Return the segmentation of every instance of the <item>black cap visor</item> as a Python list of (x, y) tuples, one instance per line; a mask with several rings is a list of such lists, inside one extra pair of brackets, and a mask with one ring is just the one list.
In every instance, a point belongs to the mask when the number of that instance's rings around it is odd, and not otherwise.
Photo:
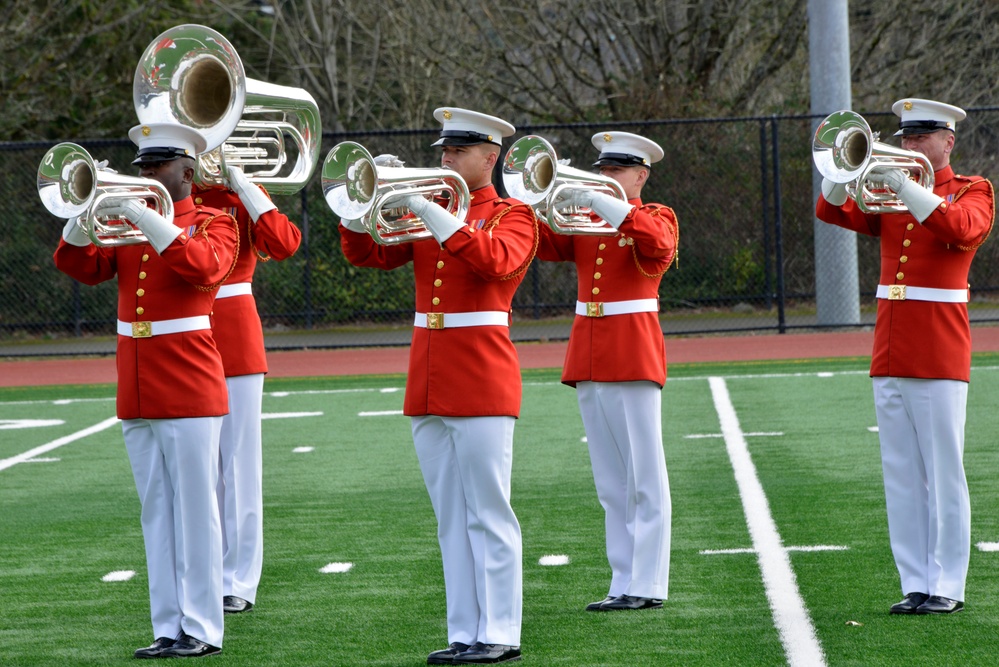
[(939, 130), (954, 130), (945, 121), (923, 120), (913, 120), (911, 121), (904, 121), (899, 124), (900, 129), (895, 136), (899, 136), (919, 134), (926, 134), (935, 132)]
[(470, 131), (447, 130), (441, 132), (440, 138), (431, 146), (462, 146), (475, 145), (483, 143), (493, 143), (500, 146), (500, 142), (491, 140), (489, 136), (478, 132)]
[(600, 154), (599, 158), (592, 166), (598, 167), (603, 166), (625, 166), (623, 167), (637, 166), (652, 167), (643, 158), (634, 155), (621, 153), (609, 153), (605, 152)]
[(150, 164), (160, 163), (182, 157), (188, 157), (193, 158), (188, 152), (183, 149), (170, 147), (150, 147), (141, 149), (137, 152), (136, 157), (131, 164), (139, 166)]

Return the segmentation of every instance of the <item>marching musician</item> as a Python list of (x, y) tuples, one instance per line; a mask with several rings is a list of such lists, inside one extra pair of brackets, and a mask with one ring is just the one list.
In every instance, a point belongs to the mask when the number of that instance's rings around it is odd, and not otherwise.
[(193, 185), (194, 204), (222, 210), (234, 217), (239, 227), (238, 259), (233, 273), (218, 290), (214, 310), (213, 334), (222, 359), (229, 395), (229, 413), (223, 419), (220, 441), (220, 473), (218, 496), (223, 534), (223, 608), (226, 613), (241, 613), (253, 608), (261, 575), (263, 559), (263, 525), (261, 414), (264, 378), (267, 368), (262, 327), (252, 292), (252, 280), (258, 261), (283, 260), (296, 253), (301, 241), (300, 229), (280, 211), (263, 188), (251, 182), (238, 166), (226, 168), (227, 186)]
[(592, 189), (572, 188), (564, 199), (553, 204), (558, 208), (587, 209), (608, 225), (607, 235), (557, 234), (544, 225), (537, 255), (542, 260), (574, 262), (578, 280), (576, 316), (572, 325), (561, 382), (576, 388), (598, 498), (605, 512), (605, 544), (612, 575), (607, 597), (587, 605), (586, 611), (612, 611), (660, 608), (668, 593), (671, 533), (671, 501), (662, 437), (661, 391), (666, 379), (665, 343), (659, 319), (658, 291), (662, 277), (676, 257), (679, 237), (678, 219), (668, 206), (642, 202), (641, 194), (654, 164), (665, 156), (660, 145), (642, 136), (624, 132), (600, 132), (591, 139), (600, 156), (593, 166), (620, 184), (628, 201)]
[(910, 179), (904, 170), (888, 167), (873, 185), (887, 187), (905, 207), (898, 213), (863, 213), (847, 194), (846, 186), (824, 179), (815, 214), (821, 221), (880, 238), (881, 269), (871, 369), (882, 462), (890, 540), (904, 598), (889, 609), (892, 614), (949, 614), (963, 609), (970, 550), (970, 500), (963, 464), (964, 437), (971, 354), (971, 339), (967, 305), (969, 297), (968, 271), (976, 251), (991, 232), (994, 215), (993, 185), (981, 176), (958, 176), (950, 165), (957, 123), (967, 115), (958, 107), (931, 100), (908, 98), (897, 101), (891, 109), (898, 116), (902, 149), (922, 153), (933, 167), (933, 191)]
[(154, 644), (135, 651), (135, 658), (198, 657), (221, 652), (223, 633), (222, 586), (222, 539), (215, 491), (218, 479), (219, 435), (228, 402), (222, 362), (212, 336), (210, 318), (217, 288), (234, 266), (238, 230), (230, 215), (196, 206), (190, 194), (196, 156), (207, 144), (199, 131), (178, 124), (156, 123), (133, 127), (128, 136), (139, 146), (135, 161), (142, 177), (159, 181), (170, 193), (175, 211), (172, 222), (136, 199), (114, 198), (97, 207), (96, 215), (125, 218), (142, 231), (147, 243), (96, 247), (72, 218), (53, 257), (58, 269), (84, 284), (94, 285), (118, 277), (117, 410), (140, 501), (149, 583)]
[(343, 220), (341, 226), (343, 254), (352, 264), (389, 270), (412, 262), (416, 281), (416, 311), (403, 412), (410, 417), (415, 448), (437, 520), (445, 583), (449, 647), (429, 654), (427, 664), (498, 663), (519, 660), (522, 610), (522, 551), (520, 527), (510, 503), (513, 431), (520, 410), (522, 389), (518, 356), (509, 334), (512, 298), (535, 252), (537, 228), (532, 210), (518, 201), (500, 198), (492, 182), (492, 171), (500, 155), (502, 138), (514, 134), (514, 127), (501, 119), (466, 109), (438, 108), (433, 115), (443, 126), (437, 145), (442, 147), (441, 165), (464, 177), (472, 197), (466, 220), (457, 219), (438, 204), (414, 195), (406, 203), (434, 237), (393, 245), (377, 245), (358, 221)]

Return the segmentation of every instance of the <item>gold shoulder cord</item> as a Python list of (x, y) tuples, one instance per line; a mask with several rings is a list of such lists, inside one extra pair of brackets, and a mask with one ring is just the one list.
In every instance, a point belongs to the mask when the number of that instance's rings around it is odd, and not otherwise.
[(255, 224), (251, 219), (247, 226), (248, 243), (260, 262), (267, 262), (271, 260), (270, 256), (256, 248), (253, 237), (253, 228)]
[(537, 217), (532, 209), (524, 204), (511, 205), (499, 212), (483, 227), (483, 231), (488, 231), (498, 226), (501, 218), (505, 215), (519, 206), (523, 206), (529, 210), (531, 214), (533, 234), (533, 242), (531, 250), (527, 258), (522, 265), (509, 274), (500, 279), (503, 280), (509, 280), (517, 277), (525, 272), (534, 258), (539, 245), (540, 237)]
[(992, 194), (992, 213), (990, 220), (989, 228), (978, 243), (967, 246), (956, 245), (956, 247), (963, 251), (971, 251), (975, 250), (985, 242), (991, 233), (994, 225), (995, 209), (994, 189), (991, 182), (987, 179), (981, 179), (970, 183), (962, 188), (954, 197), (953, 202), (955, 202), (966, 192), (972, 187), (983, 182), (987, 184)]
[(649, 205), (654, 207), (648, 214), (658, 218), (663, 218), (663, 210), (669, 211), (672, 216), (673, 224), (671, 225), (668, 219), (664, 219), (665, 225), (673, 237), (675, 249), (673, 260), (661, 271), (654, 274), (647, 272), (641, 265), (635, 244), (631, 246), (634, 262), (638, 270), (643, 276), (651, 279), (655, 279), (659, 278), (667, 272), (671, 266), (675, 263), (678, 269), (679, 241), (679, 230), (678, 221), (675, 214), (671, 208), (663, 205)]
[[(236, 241), (232, 263), (227, 272), (220, 280), (208, 286), (198, 285), (194, 286), (199, 290), (208, 292), (214, 290), (224, 283), (231, 275), (235, 269), (238, 258), (240, 244), (239, 239), (239, 232), (238, 225), (233, 217), (225, 214), (225, 217), (229, 217), (236, 231)], [(195, 234), (201, 234), (208, 238), (207, 229), (208, 225), (218, 216), (211, 216), (200, 224)]]

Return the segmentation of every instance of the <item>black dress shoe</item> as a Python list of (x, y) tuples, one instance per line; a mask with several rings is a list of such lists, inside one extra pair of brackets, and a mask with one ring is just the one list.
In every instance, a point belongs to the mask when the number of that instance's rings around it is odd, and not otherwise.
[(134, 652), (134, 657), (138, 659), (144, 659), (159, 658), (162, 651), (174, 645), (176, 640), (164, 637), (156, 639), (150, 646), (138, 649)]
[(593, 612), (598, 611), (604, 611), (603, 604), (612, 601), (617, 598), (609, 595), (602, 600), (590, 603), (585, 608), (585, 610)]
[(633, 610), (662, 608), (662, 600), (658, 599), (632, 596), (628, 595), (622, 595), (601, 605), (601, 611)]
[(933, 595), (917, 607), (915, 613), (920, 614), (948, 614), (961, 611), (964, 607), (963, 602), (936, 595)]
[(469, 645), (459, 642), (452, 642), (447, 649), (435, 651), (429, 654), (427, 660), (427, 664), (453, 664), (454, 657), (458, 654), (469, 649)]
[(158, 657), (163, 658), (194, 658), (207, 656), (221, 653), (222, 649), (203, 642), (183, 632), (173, 645), (161, 651)]
[(913, 592), (905, 595), (904, 599), (897, 603), (892, 605), (890, 609), (890, 614), (914, 614), (919, 613), (916, 609), (930, 598), (927, 594), (919, 592)]
[(250, 611), (253, 607), (253, 603), (236, 596), (229, 595), (223, 597), (223, 611), (226, 613), (240, 613)]
[(477, 642), (470, 648), (454, 657), (452, 664), (491, 664), (517, 661), (521, 660), (521, 651), (519, 646), (515, 646), (495, 644), (485, 644), (481, 642)]

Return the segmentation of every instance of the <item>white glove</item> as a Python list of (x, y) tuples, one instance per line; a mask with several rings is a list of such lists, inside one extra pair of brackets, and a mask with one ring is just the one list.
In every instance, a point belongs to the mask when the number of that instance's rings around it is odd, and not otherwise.
[(364, 226), (361, 219), (340, 219), (340, 225), (351, 231), (359, 233), (368, 233), (368, 230)]
[(580, 188), (570, 188), (562, 191), (554, 203), (556, 210), (562, 211), (569, 208), (590, 208), (593, 200), (593, 191)]
[(238, 167), (233, 166), (227, 168), (227, 183), (229, 188), (237, 194), (255, 224), (260, 216), (269, 211), (278, 208), (258, 186), (252, 183)]
[(592, 201), (590, 205), (591, 210), (606, 222), (616, 229), (618, 229), (626, 217), (635, 207), (630, 203), (600, 192), (594, 192), (592, 195)]
[(128, 219), (143, 233), (150, 244), (159, 255), (182, 233), (182, 229), (174, 225), (157, 212), (147, 207), (143, 201), (135, 198), (129, 199), (108, 200), (96, 210), (97, 215)]
[(834, 206), (841, 206), (847, 201), (847, 184), (843, 183), (836, 183), (824, 177), (821, 186), (823, 196), (828, 203)]
[(882, 181), (895, 192), (898, 198), (902, 202), (917, 221), (922, 223), (944, 200), (906, 176), (902, 169), (890, 169), (882, 173)]
[(381, 154), (373, 158), (374, 162), (377, 166), (390, 167), (403, 167), (405, 163), (398, 158), (397, 156), (389, 154)]
[(85, 247), (93, 243), (89, 237), (79, 224), (79, 215), (69, 219), (63, 229), (62, 237), (68, 244), (80, 247)]
[(404, 204), (417, 216), (422, 219), (428, 229), (437, 241), (441, 245), (455, 233), (466, 226), (463, 222), (457, 219), (442, 207), (435, 203), (419, 195), (411, 195), (402, 200)]

